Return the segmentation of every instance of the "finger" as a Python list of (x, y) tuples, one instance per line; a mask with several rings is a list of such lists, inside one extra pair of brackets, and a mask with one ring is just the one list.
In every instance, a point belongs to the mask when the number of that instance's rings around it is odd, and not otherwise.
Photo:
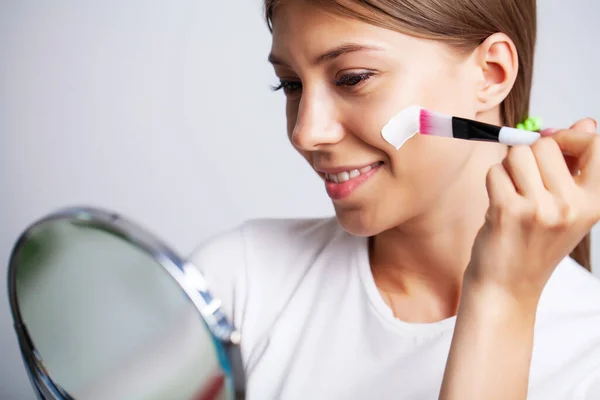
[(577, 178), (583, 182), (593, 181), (599, 178), (600, 160), (600, 138), (597, 134), (579, 131), (561, 131), (552, 136), (557, 143), (563, 154), (577, 159), (580, 174)]
[(546, 189), (553, 194), (563, 199), (567, 199), (574, 190), (576, 186), (568, 166), (562, 153), (557, 143), (551, 138), (542, 138), (532, 145), (532, 149), (542, 181)]
[[(569, 128), (571, 130), (576, 130), (586, 132), (595, 133), (597, 129), (598, 125), (597, 121), (592, 118), (586, 118), (578, 121)], [(540, 131), (540, 135), (543, 137), (552, 135), (556, 133), (561, 130), (554, 128), (546, 128)]]
[[(566, 156), (565, 154), (564, 159), (572, 176), (576, 176), (579, 172), (579, 168), (577, 158), (570, 156)], [(540, 132), (540, 133), (542, 137), (546, 137), (554, 135), (554, 134), (560, 130), (553, 128), (548, 128), (541, 131)]]
[(540, 135), (543, 137), (550, 136), (559, 131), (557, 130), (559, 129), (551, 128), (547, 128), (545, 129), (540, 131)]
[(597, 129), (597, 123), (594, 119), (590, 118), (586, 118), (578, 121), (570, 127), (570, 130), (582, 131), (583, 132), (595, 133)]
[(498, 164), (491, 167), (486, 176), (486, 187), (490, 201), (490, 206), (495, 207), (499, 207), (505, 205), (514, 203), (520, 197), (516, 190), (516, 189), (510, 176), (502, 164)]
[[(580, 120), (571, 126), (570, 130), (579, 130), (585, 132), (596, 132), (598, 125), (597, 121), (591, 118), (587, 118)], [(570, 172), (573, 177), (579, 174), (579, 167), (577, 158), (571, 156), (565, 155), (564, 158), (566, 162)], [(560, 131), (559, 129), (551, 128), (547, 128), (540, 131), (541, 137), (551, 136)]]
[(525, 197), (532, 199), (540, 199), (543, 194), (546, 190), (543, 183), (535, 156), (533, 154), (532, 149), (528, 146), (513, 146), (509, 151), (503, 162), (505, 168), (511, 178), (514, 185), (518, 193)]

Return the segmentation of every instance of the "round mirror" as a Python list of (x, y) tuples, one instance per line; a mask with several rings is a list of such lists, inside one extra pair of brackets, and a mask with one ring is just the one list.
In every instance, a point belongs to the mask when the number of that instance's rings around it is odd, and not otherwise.
[(159, 399), (183, 400), (234, 399), (234, 392), (231, 372), (227, 358), (228, 347), (238, 341), (237, 336), (220, 310), (219, 302), (210, 296), (202, 276), (194, 266), (187, 263), (142, 229), (118, 216), (101, 210), (76, 208), (55, 213), (31, 225), (19, 239), (12, 253), (9, 269), (9, 292), (13, 316), (22, 354), (33, 385), (40, 398), (89, 400), (102, 399), (144, 400)]

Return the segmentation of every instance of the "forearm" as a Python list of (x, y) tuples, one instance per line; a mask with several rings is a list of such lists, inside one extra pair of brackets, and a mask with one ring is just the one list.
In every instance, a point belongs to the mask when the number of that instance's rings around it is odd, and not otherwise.
[(482, 289), (473, 286), (465, 285), (459, 307), (455, 329), (441, 390), (440, 400), (521, 400), (526, 399), (533, 341), (533, 335), (537, 302), (521, 303), (501, 291), (488, 288)]

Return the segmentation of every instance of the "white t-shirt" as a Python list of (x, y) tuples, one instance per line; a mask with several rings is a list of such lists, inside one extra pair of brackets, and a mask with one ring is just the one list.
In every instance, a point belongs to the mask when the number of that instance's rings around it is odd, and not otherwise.
[[(240, 366), (245, 375), (247, 400), (294, 399), (386, 400), (438, 398), (456, 317), (434, 323), (422, 324), (406, 323), (395, 318), (378, 292), (370, 270), (366, 238), (351, 236), (344, 231), (335, 218), (301, 220), (253, 220), (206, 241), (192, 255), (191, 260), (205, 275), (212, 293), (223, 301), (223, 309), (242, 335)], [(546, 286), (539, 304), (530, 379), (530, 399), (557, 400), (600, 400), (600, 281), (570, 258), (566, 258), (558, 267)]]

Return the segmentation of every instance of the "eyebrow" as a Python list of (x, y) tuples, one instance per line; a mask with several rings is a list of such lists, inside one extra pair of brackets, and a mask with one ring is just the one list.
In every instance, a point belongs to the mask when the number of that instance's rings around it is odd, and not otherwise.
[[(365, 45), (353, 43), (345, 43), (330, 50), (322, 54), (315, 58), (314, 64), (317, 64), (334, 59), (342, 55), (355, 52), (364, 51), (382, 51), (383, 48), (375, 46), (369, 45)], [(280, 65), (285, 66), (286, 64), (283, 59), (272, 53), (268, 57), (269, 62), (274, 65)]]

